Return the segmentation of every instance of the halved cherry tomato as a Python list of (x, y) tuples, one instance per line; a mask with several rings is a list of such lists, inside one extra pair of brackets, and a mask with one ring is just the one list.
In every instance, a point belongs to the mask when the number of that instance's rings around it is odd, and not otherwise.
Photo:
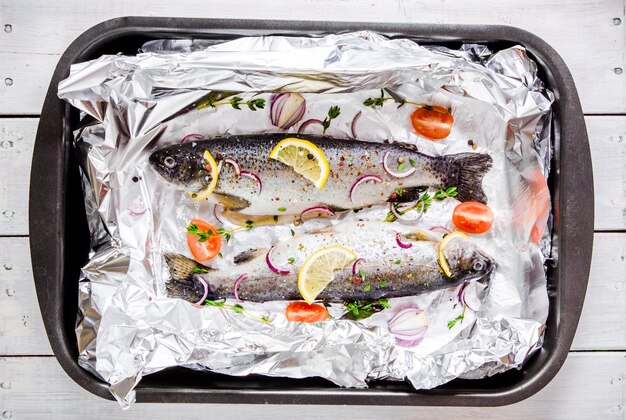
[(427, 106), (425, 107), (421, 107), (414, 111), (411, 117), (411, 121), (414, 129), (417, 133), (432, 140), (440, 140), (445, 138), (450, 134), (454, 119), (451, 113), (445, 108), (438, 106)]
[(309, 304), (305, 302), (291, 302), (286, 309), (286, 316), (288, 321), (312, 323), (325, 320), (328, 318), (329, 314), (327, 310), (324, 306), (316, 304)]
[(195, 260), (201, 262), (209, 260), (215, 257), (220, 251), (222, 242), (221, 240), (221, 236), (217, 234), (217, 229), (210, 224), (200, 219), (192, 219), (190, 225), (196, 225), (198, 229), (198, 232), (203, 232), (208, 234), (208, 238), (202, 242), (201, 237), (193, 233), (187, 233), (187, 240), (188, 246)]
[(452, 217), (453, 222), (456, 227), (468, 233), (483, 233), (490, 229), (492, 225), (494, 216), (492, 210), (487, 205), (477, 202), (465, 202), (460, 204), (454, 209)]

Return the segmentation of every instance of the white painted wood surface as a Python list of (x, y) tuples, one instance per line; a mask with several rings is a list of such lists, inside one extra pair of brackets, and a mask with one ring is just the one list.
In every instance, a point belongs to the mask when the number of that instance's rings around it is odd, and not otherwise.
[[(512, 0), (505, 3), (495, 0), (388, 0), (255, 0), (223, 1), (111, 0), (96, 3), (72, 0), (62, 2), (5, 0), (0, 2), (0, 418), (205, 418), (210, 417), (275, 419), (292, 417), (294, 412), (303, 416), (329, 418), (359, 417), (364, 418), (470, 418), (625, 419), (626, 319), (626, 73), (625, 0), (576, 0), (565, 3), (559, 0)], [(517, 26), (539, 35), (556, 49), (573, 72), (585, 114), (612, 114), (586, 117), (594, 167), (596, 231), (595, 239), (591, 276), (583, 313), (570, 355), (560, 374), (545, 389), (524, 402), (507, 407), (484, 409), (475, 408), (347, 407), (225, 405), (141, 404), (123, 413), (115, 403), (91, 396), (68, 378), (51, 355), (35, 296), (28, 244), (28, 182), (33, 144), (38, 118), (15, 118), (11, 116), (39, 114), (52, 72), (61, 53), (79, 33), (105, 19), (127, 15), (271, 19), (497, 24)]]

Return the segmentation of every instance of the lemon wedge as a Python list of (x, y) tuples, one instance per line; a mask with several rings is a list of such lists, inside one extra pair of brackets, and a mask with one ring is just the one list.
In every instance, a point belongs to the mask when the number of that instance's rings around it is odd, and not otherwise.
[(206, 163), (205, 167), (210, 174), (211, 178), (211, 181), (208, 186), (196, 192), (188, 192), (192, 199), (197, 200), (201, 200), (205, 199), (212, 193), (215, 188), (217, 184), (219, 172), (220, 168), (211, 154), (208, 150), (204, 151), (203, 158)]
[(344, 247), (338, 245), (334, 245), (317, 250), (306, 259), (300, 269), (298, 277), (298, 288), (303, 298), (307, 303), (311, 304), (333, 279), (335, 270), (340, 269), (344, 267), (357, 258), (357, 255), (352, 251)]
[(328, 162), (322, 150), (309, 141), (296, 138), (286, 138), (278, 143), (272, 150), (269, 157), (292, 167), (294, 171), (313, 182), (315, 186), (319, 189), (323, 188), (328, 178), (330, 170)]
[(455, 231), (445, 236), (440, 243), (439, 247), (438, 256), (438, 261), (441, 268), (443, 272), (446, 276), (450, 278), (454, 276), (452, 272), (451, 268), (445, 256), (444, 251), (447, 244), (454, 240), (458, 238), (462, 238), (469, 239), (469, 236), (463, 232)]

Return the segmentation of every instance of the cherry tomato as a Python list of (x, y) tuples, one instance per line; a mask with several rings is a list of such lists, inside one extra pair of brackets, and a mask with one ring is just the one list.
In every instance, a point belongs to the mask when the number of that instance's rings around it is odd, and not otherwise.
[(492, 210), (487, 205), (477, 202), (465, 202), (458, 205), (453, 212), (452, 219), (455, 226), (461, 230), (470, 233), (483, 233), (490, 229), (492, 225), (494, 216)]
[(427, 106), (425, 107), (421, 107), (414, 111), (411, 117), (411, 121), (414, 129), (417, 133), (431, 140), (440, 140), (446, 138), (450, 133), (454, 120), (452, 114), (445, 108), (437, 106)]
[(187, 236), (187, 240), (188, 246), (195, 260), (201, 262), (209, 260), (215, 257), (219, 252), (221, 248), (221, 236), (217, 234), (217, 229), (210, 224), (200, 219), (193, 219), (189, 224), (197, 226), (198, 232), (209, 234), (206, 240), (202, 241), (199, 235), (188, 231)]
[(325, 320), (327, 319), (329, 315), (327, 310), (324, 306), (316, 304), (309, 304), (305, 302), (291, 302), (286, 309), (286, 316), (288, 321), (312, 323)]

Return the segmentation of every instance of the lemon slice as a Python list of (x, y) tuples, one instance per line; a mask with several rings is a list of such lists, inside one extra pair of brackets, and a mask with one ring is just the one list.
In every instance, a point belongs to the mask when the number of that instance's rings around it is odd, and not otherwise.
[(357, 255), (352, 251), (342, 246), (334, 245), (317, 250), (306, 259), (300, 269), (298, 277), (298, 288), (302, 296), (307, 303), (312, 303), (316, 298), (334, 278), (334, 271), (344, 267), (357, 258)]
[(294, 171), (313, 182), (316, 187), (320, 189), (324, 186), (328, 178), (330, 170), (328, 162), (322, 150), (309, 141), (296, 138), (286, 138), (278, 143), (272, 150), (269, 157), (292, 167)]
[(440, 243), (439, 247), (438, 256), (438, 261), (441, 268), (445, 275), (450, 278), (454, 276), (447, 260), (444, 253), (444, 249), (448, 243), (457, 238), (464, 238), (469, 239), (469, 236), (462, 232), (456, 231), (445, 236)]
[(220, 168), (211, 154), (207, 149), (202, 156), (206, 163), (207, 171), (210, 172), (211, 180), (208, 186), (196, 192), (188, 192), (192, 199), (197, 200), (202, 200), (207, 198), (213, 191), (217, 185), (218, 177), (219, 172)]

